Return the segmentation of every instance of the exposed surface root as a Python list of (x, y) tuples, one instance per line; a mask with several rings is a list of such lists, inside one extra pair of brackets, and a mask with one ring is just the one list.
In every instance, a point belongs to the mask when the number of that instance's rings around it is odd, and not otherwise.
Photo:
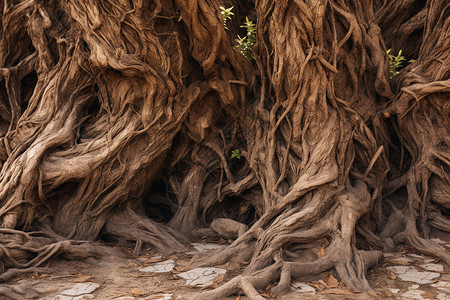
[[(131, 211), (127, 207), (142, 207), (142, 200), (155, 179), (162, 174), (174, 139), (183, 128), (195, 141), (201, 141), (215, 121), (214, 109), (236, 115), (246, 91), (252, 85), (253, 71), (250, 63), (233, 49), (225, 33), (217, 6), (177, 1), (149, 3), (118, 1), (39, 1), (29, 0), (18, 3), (2, 1), (2, 32), (5, 36), (0, 43), (0, 81), (8, 90), (0, 95), (0, 225), (4, 234), (16, 236), (1, 243), (1, 261), (5, 268), (27, 268), (41, 265), (53, 256), (61, 255), (74, 259), (100, 254), (87, 242), (98, 239), (101, 232), (115, 235), (116, 240), (124, 239), (136, 242), (135, 253), (139, 253), (145, 243), (162, 252), (185, 251), (182, 235)], [(12, 231), (17, 228), (28, 232), (44, 226), (49, 235), (36, 237)], [(208, 114), (200, 115), (205, 102), (214, 104)], [(202, 104), (193, 106), (200, 99)], [(180, 160), (185, 152), (181, 151)]]
[(187, 241), (183, 235), (167, 227), (153, 221), (130, 210), (119, 214), (113, 215), (106, 223), (104, 229), (104, 234), (110, 235), (115, 239), (135, 242), (134, 255), (140, 255), (143, 245), (151, 246), (161, 254), (168, 255), (178, 252), (183, 252), (187, 251), (187, 247), (184, 245)]
[[(264, 203), (262, 215), (248, 230), (225, 249), (206, 257), (199, 255), (192, 260), (193, 265), (217, 265), (229, 262), (231, 267), (246, 264), (243, 275), (206, 294), (208, 298), (221, 298), (241, 290), (252, 299), (261, 299), (254, 291), (279, 280), (274, 292), (285, 293), (293, 279), (335, 269), (341, 281), (348, 286), (361, 291), (371, 291), (365, 276), (367, 268), (374, 265), (382, 254), (378, 251), (363, 251), (356, 248), (354, 233), (357, 222), (372, 209), (375, 199), (379, 199), (387, 164), (383, 146), (378, 145), (373, 134), (364, 121), (376, 114), (374, 95), (391, 96), (383, 68), (384, 54), (379, 33), (373, 23), (364, 28), (360, 26), (365, 18), (358, 9), (354, 10), (333, 1), (325, 5), (320, 4), (314, 9), (300, 1), (284, 5), (270, 1), (260, 1), (257, 6), (258, 18), (258, 56), (262, 79), (271, 88), (264, 89), (255, 113), (242, 116), (243, 129), (247, 142), (246, 158), (261, 187)], [(350, 63), (337, 49), (349, 46), (365, 61), (370, 51), (372, 61), (378, 61), (371, 68), (379, 68), (373, 86), (347, 93), (339, 92), (350, 88), (348, 82), (353, 82), (353, 87), (359, 86), (357, 82), (363, 73), (356, 71), (354, 57)], [(343, 19), (346, 25), (329, 28), (329, 18)], [(361, 41), (361, 35), (366, 35), (370, 42)], [(321, 39), (327, 33), (334, 33), (327, 39)], [(298, 32), (302, 39), (290, 33)], [(352, 47), (345, 43), (350, 40)], [(309, 252), (315, 256), (304, 255)]]
[(8, 299), (16, 300), (29, 299), (35, 299), (39, 297), (39, 293), (32, 288), (27, 286), (19, 285), (15, 285), (13, 286), (0, 286), (0, 296), (5, 296), (7, 300)]
[(7, 280), (13, 276), (25, 272), (31, 272), (41, 270), (37, 267), (43, 266), (50, 258), (57, 256), (74, 260), (100, 256), (109, 254), (115, 250), (85, 241), (65, 240), (56, 237), (52, 237), (53, 233), (47, 234), (43, 232), (29, 233), (8, 230), (8, 232), (4, 231), (0, 235), (2, 238), (0, 244), (0, 262), (4, 272), (0, 277), (3, 280)]
[(248, 298), (252, 300), (259, 300), (264, 299), (257, 291), (257, 289), (264, 289), (265, 287), (279, 276), (282, 265), (281, 261), (276, 263), (270, 266), (265, 269), (258, 272), (251, 276), (245, 275), (240, 275), (232, 279), (223, 285), (213, 290), (204, 292), (199, 295), (195, 295), (190, 298), (192, 299), (196, 299), (200, 296), (204, 299), (218, 299), (227, 297), (227, 296), (235, 294), (241, 291), (243, 291)]
[[(230, 262), (230, 266), (237, 266), (250, 260), (241, 277), (233, 279), (223, 286), (205, 294), (211, 298), (229, 296), (241, 289), (249, 297), (258, 297), (252, 294), (251, 289), (243, 290), (249, 284), (255, 288), (260, 289), (272, 282), (279, 279), (278, 285), (271, 290), (276, 294), (282, 294), (289, 291), (292, 280), (299, 279), (303, 276), (320, 274), (334, 268), (342, 282), (352, 288), (362, 291), (372, 291), (365, 277), (367, 269), (375, 265), (381, 257), (381, 251), (368, 251), (358, 250), (354, 244), (353, 237), (355, 225), (361, 216), (368, 212), (372, 201), (363, 182), (358, 182), (353, 186), (349, 186), (344, 194), (340, 196), (339, 204), (332, 208), (329, 213), (318, 222), (311, 226), (307, 225), (302, 229), (302, 219), (307, 218), (306, 212), (314, 215), (314, 207), (305, 207), (301, 210), (295, 209), (282, 213), (274, 219), (273, 211), (268, 212), (244, 234), (239, 237), (233, 244), (211, 256), (207, 253), (203, 258), (200, 254), (193, 259), (193, 265), (216, 265)], [(311, 248), (324, 250), (318, 259), (313, 257), (304, 255), (305, 251)], [(331, 237), (330, 244), (321, 245), (324, 239)], [(271, 221), (266, 224), (262, 223), (264, 220)]]
[(31, 268), (20, 269), (12, 268), (8, 269), (5, 273), (0, 274), (0, 282), (6, 282), (13, 278), (18, 277), (24, 274), (31, 273), (35, 273), (39, 274), (46, 273), (51, 273), (52, 269), (48, 267), (29, 267)]
[[(450, 4), (444, 0), (429, 0), (425, 8), (417, 1), (371, 1), (367, 0), (289, 1), (257, 0), (245, 5), (229, 0), (250, 13), (256, 10), (256, 43), (253, 64), (235, 49), (226, 31), (216, 2), (191, 0), (155, 1), (92, 0), (2, 1), (0, 56), (0, 261), (4, 279), (41, 267), (53, 256), (74, 259), (103, 255), (109, 251), (91, 242), (101, 237), (135, 243), (134, 255), (139, 255), (145, 244), (164, 254), (186, 250), (186, 237), (208, 234), (236, 240), (223, 250), (193, 257), (192, 265), (211, 266), (228, 263), (230, 269), (244, 269), (243, 273), (216, 289), (202, 293), (198, 299), (219, 299), (241, 291), (251, 299), (263, 299), (257, 291), (275, 283), (272, 293), (285, 294), (293, 280), (334, 269), (343, 284), (358, 291), (372, 291), (364, 274), (382, 255), (370, 247), (390, 249), (404, 241), (424, 253), (450, 261), (449, 253), (428, 239), (432, 227), (449, 232), (450, 156), (449, 52)], [(410, 51), (419, 55), (416, 61), (400, 73), (390, 86), (384, 35), (394, 47), (403, 47), (406, 38), (424, 30)], [(167, 226), (147, 218), (153, 213), (151, 203), (164, 204), (171, 219)], [(15, 297), (22, 293), (9, 286), (0, 292)], [(396, 16), (405, 4), (408, 12), (400, 17)], [(395, 154), (401, 144), (399, 164)]]

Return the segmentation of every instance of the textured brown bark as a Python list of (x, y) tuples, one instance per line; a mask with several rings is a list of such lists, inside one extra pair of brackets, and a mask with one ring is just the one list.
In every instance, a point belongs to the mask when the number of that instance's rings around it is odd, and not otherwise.
[[(370, 10), (363, 13), (362, 4), (350, 7), (343, 3), (327, 2), (288, 2), (258, 1), (256, 5), (258, 14), (258, 65), (261, 72), (262, 94), (253, 114), (244, 116), (241, 120), (247, 143), (246, 156), (262, 190), (262, 213), (257, 222), (227, 249), (208, 259), (199, 258), (198, 263), (204, 265), (222, 263), (230, 260), (234, 263), (249, 263), (243, 275), (215, 290), (201, 296), (214, 300), (242, 290), (253, 300), (246, 286), (253, 285), (258, 290), (279, 279), (278, 285), (271, 290), (278, 295), (289, 290), (291, 278), (320, 273), (334, 268), (343, 282), (356, 289), (366, 291), (371, 289), (365, 278), (365, 269), (377, 261), (381, 253), (376, 251), (363, 251), (356, 248), (354, 237), (355, 226), (359, 219), (370, 211), (373, 201), (381, 196), (383, 180), (387, 167), (382, 146), (377, 143), (374, 135), (365, 122), (376, 115), (378, 100), (391, 96), (386, 77), (386, 61), (380, 32), (371, 20)], [(325, 240), (331, 241), (322, 257), (305, 262), (305, 253), (312, 250), (317, 252)]]
[[(209, 257), (195, 257), (193, 265), (213, 265), (230, 261), (230, 268), (246, 265), (244, 273), (215, 290), (202, 292), (201, 299), (218, 299), (242, 291), (251, 299), (261, 299), (257, 291), (275, 282), (272, 293), (281, 294), (289, 290), (291, 279), (334, 269), (343, 283), (360, 291), (372, 290), (365, 277), (366, 269), (376, 263), (383, 249), (405, 241), (426, 254), (435, 255), (450, 263), (448, 254), (427, 239), (430, 226), (449, 232), (449, 91), (449, 5), (443, 0), (430, 0), (424, 8), (420, 1), (320, 0), (290, 1), (225, 1), (228, 6), (235, 5), (237, 21), (226, 32), (215, 0), (131, 1), (56, 1), (27, 0), (18, 2), (1, 0), (0, 83), (0, 265), (5, 272), (0, 282), (23, 272), (45, 271), (39, 266), (56, 254), (75, 259), (111, 252), (95, 243), (101, 237), (134, 244), (136, 256), (146, 244), (165, 254), (185, 250), (188, 239), (210, 234), (236, 239), (231, 245)], [(244, 15), (254, 16), (258, 28), (254, 65), (233, 47), (233, 38)], [(386, 46), (419, 58), (390, 82)], [(172, 210), (166, 225), (151, 219), (160, 206)], [(398, 148), (405, 149), (404, 162), (397, 164)], [(242, 159), (229, 159), (233, 149), (239, 149)], [(407, 200), (402, 198), (402, 187), (406, 188)], [(4, 289), (0, 294), (18, 293)]]
[(402, 1), (388, 0), (383, 2), (382, 6), (376, 8), (376, 21), (383, 33), (383, 38), (388, 49), (392, 49), (392, 53), (398, 53), (400, 49), (408, 59), (416, 59), (419, 53), (419, 49), (422, 42), (424, 25), (426, 16), (426, 10), (425, 5), (427, 1), (415, 0), (404, 0)]
[[(405, 153), (405, 165), (393, 164), (398, 176), (386, 186), (387, 198), (393, 211), (382, 233), (383, 237), (391, 236), (396, 242), (406, 242), (421, 252), (438, 257), (450, 265), (450, 253), (428, 239), (432, 227), (443, 231), (450, 232), (450, 222), (448, 218), (448, 210), (450, 206), (450, 155), (450, 46), (449, 42), (450, 34), (450, 4), (446, 1), (428, 1), (425, 9), (426, 14), (423, 39), (417, 60), (401, 72), (395, 80), (396, 96), (391, 104), (384, 110), (379, 113), (383, 116), (394, 119), (400, 141)], [(395, 197), (396, 193), (400, 194), (406, 189), (407, 197)]]

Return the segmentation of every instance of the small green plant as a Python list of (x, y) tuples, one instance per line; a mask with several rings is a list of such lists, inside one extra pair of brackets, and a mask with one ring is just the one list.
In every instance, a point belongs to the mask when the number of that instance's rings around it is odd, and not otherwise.
[(405, 60), (404, 56), (400, 55), (402, 54), (402, 50), (399, 50), (398, 54), (397, 56), (390, 54), (391, 50), (392, 49), (388, 49), (387, 52), (389, 59), (390, 78), (392, 78), (399, 73), (398, 69), (402, 68), (403, 64), (403, 63)]
[[(242, 26), (241, 24), (241, 28), (245, 28), (247, 30), (247, 34), (243, 37), (238, 36), (235, 40), (238, 44), (236, 47), (246, 58), (250, 60), (254, 59), (253, 54), (253, 47), (256, 42), (256, 25), (246, 17), (246, 20)], [(231, 20), (231, 18), (234, 14), (231, 10), (235, 7), (226, 8), (223, 6), (219, 6), (224, 24), (224, 28), (228, 30), (228, 27), (226, 26), (227, 20)]]
[(222, 6), (220, 6), (221, 13), (223, 20), (224, 24), (224, 28), (228, 30), (227, 26), (226, 25), (227, 19), (230, 19), (231, 21), (231, 16), (235, 15), (234, 14), (232, 11), (232, 9), (235, 7), (226, 8)]
[(232, 150), (231, 160), (232, 159), (234, 158), (241, 159), (241, 155), (240, 154), (239, 149), (236, 149)]
[(246, 36), (241, 38), (238, 34), (236, 41), (238, 44), (236, 47), (246, 58), (250, 60), (254, 59), (253, 54), (253, 46), (255, 45), (256, 41), (256, 24), (255, 24), (246, 17), (246, 20), (242, 26), (241, 24), (241, 28), (246, 28), (247, 32)]

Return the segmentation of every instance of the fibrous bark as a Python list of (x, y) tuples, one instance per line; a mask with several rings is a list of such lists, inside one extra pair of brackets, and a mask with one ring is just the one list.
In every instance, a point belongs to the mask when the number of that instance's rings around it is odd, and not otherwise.
[[(251, 115), (245, 113), (241, 121), (247, 144), (245, 155), (262, 191), (262, 215), (252, 227), (225, 250), (208, 259), (198, 259), (199, 264), (218, 264), (230, 260), (234, 263), (249, 263), (243, 275), (202, 296), (213, 299), (243, 290), (249, 298), (254, 299), (254, 289), (263, 288), (273, 281), (280, 281), (271, 291), (278, 294), (289, 290), (291, 278), (320, 273), (334, 268), (342, 281), (353, 288), (366, 291), (371, 289), (365, 278), (365, 269), (378, 260), (380, 252), (357, 250), (354, 237), (355, 226), (359, 219), (370, 211), (374, 200), (381, 196), (383, 180), (387, 167), (382, 146), (378, 144), (371, 129), (365, 123), (376, 115), (378, 100), (391, 96), (385, 74), (386, 66), (384, 50), (379, 29), (371, 20), (370, 11), (363, 11), (362, 4), (329, 2), (288, 2), (258, 1), (256, 5), (258, 14), (258, 37), (257, 52), (262, 81), (261, 97)], [(309, 249), (319, 250), (325, 239), (329, 241), (324, 256), (308, 261), (301, 255)]]
[[(425, 9), (414, 1), (331, 0), (226, 2), (240, 10), (239, 18), (256, 11), (257, 37), (253, 64), (235, 49), (231, 38), (240, 28), (232, 23), (227, 34), (215, 0), (137, 1), (56, 1), (27, 0), (19, 3), (2, 1), (0, 56), (0, 206), (1, 264), (12, 274), (35, 270), (55, 254), (75, 258), (105, 253), (106, 249), (93, 246), (98, 237), (134, 244), (136, 256), (146, 243), (162, 253), (184, 251), (189, 237), (212, 235), (236, 240), (228, 247), (208, 257), (197, 256), (192, 264), (213, 265), (229, 262), (230, 268), (246, 265), (244, 273), (220, 287), (202, 294), (201, 299), (216, 299), (242, 291), (251, 299), (261, 299), (257, 291), (275, 282), (272, 292), (279, 294), (288, 291), (292, 279), (334, 269), (343, 284), (361, 291), (372, 290), (365, 277), (366, 269), (376, 263), (382, 253), (378, 249), (393, 247), (393, 243), (407, 241), (419, 250), (448, 260), (448, 254), (427, 240), (428, 225), (448, 231), (450, 227), (444, 211), (448, 209), (449, 111), (448, 3), (430, 0)], [(418, 59), (391, 82), (397, 85), (391, 93), (385, 42), (390, 47), (403, 47), (412, 33), (424, 27)], [(408, 150), (407, 169), (396, 166), (390, 151), (396, 146), (393, 136)], [(170, 212), (167, 225), (148, 218), (156, 211), (162, 205)], [(391, 198), (401, 186), (407, 186), (408, 198), (406, 204)], [(400, 7), (408, 7), (408, 14), (396, 19)], [(394, 20), (406, 30), (392, 31)], [(236, 149), (243, 155), (240, 159), (229, 157)], [(388, 184), (386, 178), (391, 165), (394, 169)], [(433, 32), (434, 27), (441, 28), (445, 34)], [(385, 211), (393, 212), (391, 217), (384, 217)]]
[(417, 0), (405, 0), (401, 1), (387, 0), (379, 7), (375, 6), (376, 13), (375, 18), (376, 22), (382, 31), (386, 47), (392, 49), (392, 53), (397, 54), (401, 49), (403, 54), (409, 59), (414, 59), (418, 57), (419, 49), (422, 42), (426, 14), (425, 1)]
[[(89, 243), (101, 235), (121, 241), (136, 241), (135, 254), (145, 243), (164, 253), (186, 250), (184, 236), (146, 217), (143, 200), (154, 180), (163, 174), (174, 139), (182, 130), (194, 141), (201, 142), (214, 121), (214, 106), (201, 111), (202, 103), (218, 103), (219, 108), (235, 115), (247, 87), (252, 84), (251, 64), (231, 47), (215, 5), (190, 1), (148, 3), (119, 1), (28, 1), (18, 3), (2, 1), (1, 75), (3, 87), (1, 96), (0, 189), (0, 223), (2, 229), (39, 230), (45, 233), (45, 239), (11, 230), (0, 234), (18, 236), (13, 242), (3, 237), (1, 261), (6, 268), (35, 268), (54, 255), (76, 253), (80, 256), (97, 254)], [(169, 157), (175, 161), (189, 151), (180, 147), (179, 154)]]
[[(437, 256), (448, 264), (450, 263), (450, 254), (445, 249), (429, 240), (431, 227), (450, 233), (450, 221), (448, 217), (448, 210), (450, 206), (450, 179), (449, 175), (450, 155), (450, 60), (449, 45), (450, 31), (450, 4), (446, 1), (428, 1), (426, 8), (426, 16), (423, 39), (417, 60), (400, 73), (395, 81), (397, 94), (390, 105), (379, 113), (385, 118), (394, 118), (397, 129), (398, 136), (409, 160), (404, 159), (406, 166), (401, 166), (402, 162), (393, 165), (398, 170), (396, 178), (388, 184), (386, 188), (387, 199), (393, 212), (383, 230), (382, 235), (391, 237), (398, 242), (406, 242), (421, 252), (430, 255)], [(406, 188), (406, 197), (395, 197), (395, 192), (400, 193)]]

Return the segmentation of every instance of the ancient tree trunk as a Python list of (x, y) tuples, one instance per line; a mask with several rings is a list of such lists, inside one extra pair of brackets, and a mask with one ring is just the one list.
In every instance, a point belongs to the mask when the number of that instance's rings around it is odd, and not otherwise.
[(397, 53), (401, 50), (408, 59), (414, 59), (418, 57), (419, 50), (423, 37), (423, 31), (426, 14), (425, 1), (417, 0), (403, 0), (401, 1), (389, 0), (384, 2), (382, 6), (377, 8), (375, 17), (377, 23), (382, 31), (383, 38), (387, 47), (391, 49), (393, 53)]
[[(272, 291), (278, 295), (288, 290), (292, 278), (334, 270), (347, 286), (363, 291), (372, 290), (365, 277), (366, 269), (377, 262), (383, 248), (390, 248), (399, 242), (408, 242), (419, 250), (442, 258), (449, 264), (448, 254), (427, 240), (430, 225), (448, 232), (449, 159), (449, 5), (445, 0), (429, 0), (425, 8), (420, 1), (332, 0), (225, 2), (238, 8), (237, 19), (253, 15), (258, 28), (253, 64), (234, 48), (233, 39), (240, 27), (234, 22), (226, 32), (217, 3), (211, 0), (135, 1), (26, 0), (19, 3), (2, 0), (0, 55), (0, 247), (0, 264), (8, 270), (0, 279), (37, 269), (41, 264), (57, 253), (74, 259), (110, 251), (93, 243), (101, 237), (134, 244), (137, 255), (145, 243), (162, 253), (185, 250), (188, 237), (219, 234), (236, 240), (224, 250), (209, 257), (195, 257), (194, 265), (211, 265), (231, 261), (230, 268), (246, 264), (245, 272), (217, 289), (202, 293), (201, 298), (217, 299), (243, 290), (250, 299), (259, 299), (256, 290), (277, 282)], [(401, 72), (390, 84), (386, 46), (418, 56), (416, 61)], [(149, 218), (160, 204), (173, 212), (166, 225)], [(406, 148), (404, 163), (395, 164), (395, 147)], [(405, 202), (398, 195), (405, 186), (409, 197)], [(241, 159), (230, 159), (231, 152), (239, 150)], [(383, 211), (393, 211), (389, 218)]]
[[(212, 3), (199, 5), (195, 2), (151, 3), (116, 1), (29, 1), (17, 3), (2, 1), (2, 38), (0, 48), (2, 69), (0, 167), (0, 219), (3, 247), (12, 251), (2, 252), (1, 261), (7, 268), (36, 267), (56, 253), (76, 252), (93, 255), (89, 243), (102, 235), (136, 242), (135, 254), (146, 243), (163, 253), (185, 250), (184, 236), (145, 217), (143, 200), (153, 181), (162, 174), (173, 140), (183, 127), (200, 136), (214, 116), (207, 111), (203, 113), (195, 103), (216, 103), (229, 111), (236, 110), (252, 78), (250, 63), (232, 48), (225, 34), (218, 10)], [(40, 230), (38, 242), (30, 235), (17, 233), (14, 228), (26, 231)], [(199, 118), (206, 120), (190, 126), (189, 120)], [(180, 154), (186, 151), (180, 146)], [(80, 251), (84, 247), (90, 251)]]
[[(213, 299), (219, 298), (242, 289), (251, 298), (247, 285), (262, 288), (279, 278), (279, 283), (271, 292), (282, 293), (289, 290), (291, 278), (320, 273), (334, 268), (343, 282), (357, 290), (371, 290), (364, 276), (366, 268), (378, 260), (380, 252), (357, 250), (354, 237), (355, 226), (359, 219), (371, 210), (374, 200), (381, 197), (382, 186), (387, 167), (383, 149), (366, 123), (375, 115), (384, 98), (391, 96), (387, 80), (385, 52), (378, 27), (370, 21), (372, 17), (370, 10), (363, 10), (362, 3), (350, 7), (343, 3), (327, 2), (297, 2), (281, 3), (270, 1), (258, 1), (258, 42), (257, 46), (258, 64), (262, 77), (261, 97), (253, 106), (252, 114), (245, 113), (240, 120), (247, 143), (245, 155), (262, 191), (262, 211), (259, 220), (229, 247), (211, 258), (199, 260), (198, 264), (217, 264), (230, 260), (234, 263), (249, 262), (244, 275), (203, 296)], [(325, 248), (325, 254), (312, 259), (308, 253), (318, 253), (321, 248)]]
[[(450, 2), (437, 0), (426, 3), (423, 41), (416, 61), (402, 71), (395, 80), (396, 96), (388, 107), (379, 113), (382, 117), (394, 119), (404, 156), (394, 167), (398, 171), (393, 173), (395, 179), (386, 186), (386, 199), (393, 212), (383, 229), (382, 237), (392, 237), (397, 242), (406, 242), (421, 252), (439, 257), (450, 265), (450, 254), (445, 249), (429, 240), (431, 226), (450, 233), (450, 221), (447, 216), (450, 205), (450, 83)], [(406, 188), (407, 198), (401, 195)]]

